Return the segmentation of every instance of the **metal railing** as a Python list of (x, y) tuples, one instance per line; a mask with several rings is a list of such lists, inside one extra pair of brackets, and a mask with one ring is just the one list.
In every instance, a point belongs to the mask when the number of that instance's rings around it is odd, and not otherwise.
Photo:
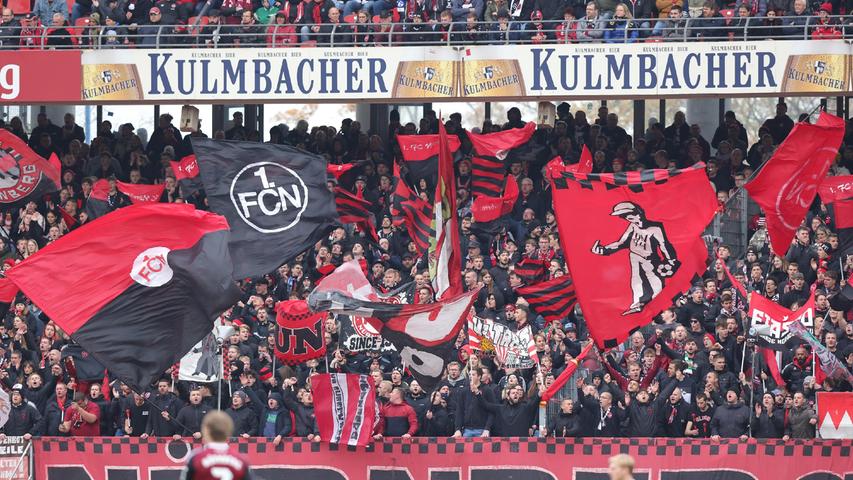
[(538, 26), (531, 22), (514, 20), (502, 24), (491, 22), (414, 23), (410, 22), (341, 23), (335, 24), (256, 24), (242, 25), (233, 23), (184, 25), (126, 25), (106, 26), (85, 24), (60, 27), (21, 27), (0, 29), (0, 49), (99, 49), (122, 48), (189, 48), (318, 46), (346, 47), (433, 45), (483, 45), (580, 43), (608, 43), (714, 41), (735, 41), (768, 39), (783, 40), (802, 40), (828, 38), (853, 40), (853, 15), (827, 17), (824, 21), (819, 16), (755, 17), (681, 17), (673, 19), (620, 19), (604, 16), (592, 21), (582, 19), (571, 22), (547, 21)]

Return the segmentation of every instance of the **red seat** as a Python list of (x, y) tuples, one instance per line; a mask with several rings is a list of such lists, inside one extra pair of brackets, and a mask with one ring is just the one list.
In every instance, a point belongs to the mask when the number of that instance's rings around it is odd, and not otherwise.
[(12, 9), (15, 15), (25, 14), (31, 12), (30, 0), (7, 0), (6, 7)]
[(68, 8), (68, 19), (70, 22), (71, 14), (72, 10), (76, 0), (66, 0), (66, 1)]
[(241, 21), (241, 17), (229, 16), (225, 16), (227, 17), (223, 17), (226, 25), (239, 25)]
[(356, 14), (352, 14), (345, 16), (343, 20), (344, 20), (345, 23), (351, 24), (356, 22)]
[(313, 48), (317, 46), (317, 41), (315, 40), (308, 40), (310, 41), (302, 42), (299, 47), (306, 48)]

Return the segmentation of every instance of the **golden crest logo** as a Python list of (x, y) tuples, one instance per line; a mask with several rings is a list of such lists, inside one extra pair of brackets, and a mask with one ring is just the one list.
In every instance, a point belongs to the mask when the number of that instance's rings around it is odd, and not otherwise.
[(519, 65), (518, 60), (467, 60), (464, 62), (463, 91), (465, 97), (508, 97), (523, 96), (525, 92), (524, 84)]
[(398, 68), (392, 93), (392, 98), (417, 98), (440, 97), (453, 97), (458, 95), (456, 70), (458, 62), (449, 60), (439, 61), (407, 61), (401, 62)]
[(143, 100), (143, 94), (136, 65), (130, 64), (85, 64), (83, 70), (82, 97), (84, 101), (129, 100)]
[(795, 55), (789, 58), (786, 66), (784, 79), (782, 85), (782, 92), (851, 92), (850, 68), (853, 56), (840, 54), (812, 54), (810, 55)]

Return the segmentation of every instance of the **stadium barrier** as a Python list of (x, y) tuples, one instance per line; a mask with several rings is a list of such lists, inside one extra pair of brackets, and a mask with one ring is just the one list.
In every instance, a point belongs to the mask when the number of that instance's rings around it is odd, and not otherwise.
[[(715, 479), (738, 480), (853, 480), (852, 440), (748, 440), (724, 439), (716, 442), (709, 439), (589, 438), (483, 438), (469, 439), (439, 438), (387, 439), (362, 448), (313, 443), (301, 438), (286, 438), (277, 446), (263, 437), (232, 441), (252, 465), (254, 478), (264, 480), (605, 480), (608, 457), (622, 453), (632, 455), (637, 463), (636, 480), (700, 480)], [(189, 453), (198, 442), (154, 438), (104, 437), (100, 438), (42, 438), (34, 440), (35, 478), (42, 480), (176, 480)]]
[[(849, 44), (843, 40), (777, 42), (773, 41), (598, 45), (537, 45), (475, 46), (464, 49), (442, 46), (424, 46), (376, 48), (221, 49), (41, 51), (5, 51), (0, 58), (0, 95), (4, 103), (220, 103), (224, 100), (246, 103), (257, 101), (278, 103), (315, 101), (366, 102), (507, 100), (518, 99), (567, 100), (593, 98), (727, 97), (843, 95), (852, 93), (850, 63), (853, 58)], [(33, 79), (43, 75), (45, 64), (50, 62), (51, 78), (62, 78), (61, 89), (45, 88)], [(52, 62), (62, 57), (63, 63)]]

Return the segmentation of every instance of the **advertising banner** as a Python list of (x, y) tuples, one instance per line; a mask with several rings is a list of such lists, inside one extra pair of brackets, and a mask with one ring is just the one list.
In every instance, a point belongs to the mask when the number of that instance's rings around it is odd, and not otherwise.
[(80, 101), (81, 80), (80, 69), (81, 51), (3, 50), (0, 60), (0, 104), (15, 103), (76, 103)]
[[(362, 447), (351, 447), (309, 442), (301, 438), (286, 438), (277, 446), (263, 437), (231, 441), (252, 466), (252, 477), (258, 480), (602, 480), (607, 478), (608, 457), (622, 453), (632, 455), (636, 462), (634, 478), (638, 480), (694, 480), (698, 479), (753, 480), (779, 479), (794, 480), (843, 480), (853, 473), (850, 441), (837, 440), (789, 441), (724, 439), (714, 443), (711, 439), (587, 438), (435, 438), (389, 439)], [(42, 438), (35, 441), (35, 478), (42, 480), (178, 480), (187, 455), (198, 443), (187, 443), (182, 440), (95, 437), (91, 438)]]
[(81, 97), (84, 102), (114, 102), (165, 101), (197, 102), (262, 100), (267, 102), (344, 101), (396, 102), (402, 100), (463, 101), (472, 99), (593, 98), (629, 98), (706, 96), (811, 95), (851, 92), (851, 55), (849, 45), (841, 40), (784, 41), (612, 44), (571, 44), (475, 46), (463, 49), (443, 46), (368, 48), (125, 50), (84, 51)]

